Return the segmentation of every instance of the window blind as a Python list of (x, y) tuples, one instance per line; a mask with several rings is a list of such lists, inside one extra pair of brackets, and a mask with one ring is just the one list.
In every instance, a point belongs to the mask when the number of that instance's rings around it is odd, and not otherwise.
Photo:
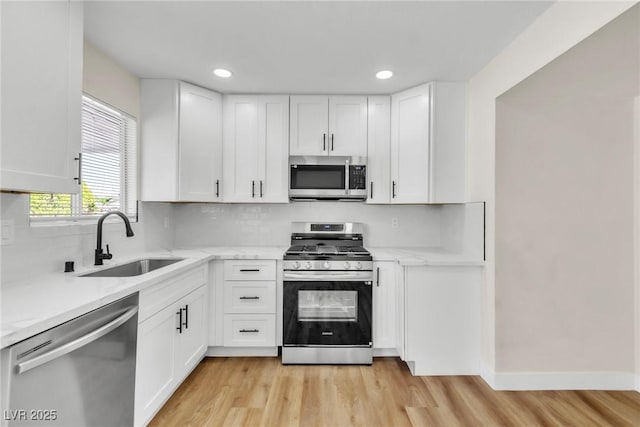
[(137, 131), (135, 119), (103, 103), (88, 96), (83, 96), (82, 109), (82, 128), (81, 132), (82, 142), (82, 161), (81, 165), (82, 191), (77, 195), (43, 194), (32, 194), (31, 199), (31, 218), (50, 217), (56, 218), (71, 217), (98, 216), (112, 210), (119, 210), (132, 218), (137, 217)]

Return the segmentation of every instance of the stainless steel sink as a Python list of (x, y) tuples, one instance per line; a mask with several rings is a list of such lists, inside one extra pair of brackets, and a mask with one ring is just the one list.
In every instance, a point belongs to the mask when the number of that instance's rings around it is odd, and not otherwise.
[(159, 258), (155, 259), (141, 259), (124, 264), (96, 271), (91, 273), (80, 275), (80, 277), (129, 277), (141, 275), (178, 262), (184, 260), (184, 258)]

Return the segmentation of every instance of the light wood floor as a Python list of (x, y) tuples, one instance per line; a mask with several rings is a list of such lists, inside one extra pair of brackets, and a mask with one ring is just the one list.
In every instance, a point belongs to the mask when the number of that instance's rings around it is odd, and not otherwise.
[(571, 391), (495, 392), (479, 377), (413, 377), (404, 363), (396, 358), (375, 358), (372, 366), (283, 366), (278, 358), (206, 358), (185, 381), (152, 421), (152, 426), (441, 426), (640, 426), (640, 392)]

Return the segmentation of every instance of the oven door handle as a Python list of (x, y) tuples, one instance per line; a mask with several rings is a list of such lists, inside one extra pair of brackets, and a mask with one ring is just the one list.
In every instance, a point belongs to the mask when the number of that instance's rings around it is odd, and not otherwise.
[(306, 273), (285, 272), (283, 278), (285, 282), (288, 281), (356, 281), (363, 282), (367, 285), (372, 285), (373, 278), (371, 274), (363, 274), (359, 272), (330, 272), (312, 273), (304, 272)]

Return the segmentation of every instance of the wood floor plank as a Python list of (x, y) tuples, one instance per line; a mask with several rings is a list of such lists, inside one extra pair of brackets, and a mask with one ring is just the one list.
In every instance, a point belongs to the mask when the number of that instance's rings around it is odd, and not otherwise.
[(206, 358), (179, 388), (151, 422), (151, 426), (255, 426), (329, 427), (352, 426), (381, 427), (395, 426), (402, 427), (450, 427), (485, 426), (489, 427), (598, 426), (640, 427), (640, 393), (627, 391), (545, 391), (523, 392), (494, 391), (479, 377), (468, 376), (446, 377), (413, 377), (404, 363), (397, 358), (375, 358), (373, 366), (323, 366), (319, 365), (283, 366), (278, 358)]

